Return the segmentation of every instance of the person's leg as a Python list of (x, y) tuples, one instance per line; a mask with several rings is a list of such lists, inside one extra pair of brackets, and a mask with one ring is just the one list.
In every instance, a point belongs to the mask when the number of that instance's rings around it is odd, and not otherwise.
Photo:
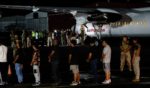
[(127, 54), (126, 52), (126, 58), (129, 71), (132, 71), (131, 60), (131, 55), (129, 51)]
[(72, 65), (71, 70), (72, 68), (73, 76), (73, 80), (71, 85), (75, 85), (74, 86), (79, 84), (80, 82), (79, 70), (78, 65)]
[(1, 76), (2, 67), (2, 63), (0, 63), (0, 84), (3, 84), (2, 75)]
[(110, 74), (111, 76), (110, 69), (110, 63), (103, 63), (103, 67), (105, 74), (105, 80), (101, 83), (106, 84), (110, 84), (111, 82)]
[(59, 80), (59, 70), (58, 72), (59, 66), (58, 67), (59, 63), (58, 61), (52, 61), (51, 66), (52, 77), (55, 82), (58, 82)]
[(110, 76), (111, 76), (110, 69), (110, 63), (106, 63), (105, 66), (105, 70), (106, 80), (110, 80), (111, 79)]
[(40, 69), (38, 64), (37, 68), (37, 72), (38, 76), (37, 77), (37, 81), (40, 82)]
[(140, 57), (136, 57), (133, 63), (133, 68), (135, 76), (135, 80), (139, 81), (140, 79), (140, 67), (139, 60), (140, 62)]
[(18, 81), (18, 83), (22, 83), (23, 81), (23, 76), (21, 64), (17, 63), (15, 63), (15, 68)]
[(77, 81), (80, 85), (80, 76), (79, 67), (80, 66), (76, 65), (76, 74), (77, 78), (76, 76), (76, 83)]
[(105, 72), (106, 78), (104, 79), (109, 80), (110, 78), (110, 72), (108, 71)]
[(136, 79), (140, 79), (140, 57), (137, 57), (136, 68)]
[(50, 45), (50, 37), (47, 37), (47, 47), (51, 46)]
[(80, 83), (80, 73), (77, 73), (77, 82)]
[(33, 65), (33, 72), (35, 79), (35, 83), (41, 82), (40, 81), (40, 75), (39, 66), (37, 65)]
[(77, 82), (77, 73), (74, 73), (73, 71), (73, 81), (76, 82)]
[(93, 60), (91, 62), (91, 71), (94, 76), (94, 79), (97, 83), (98, 82), (98, 78), (97, 65), (97, 59)]
[(22, 65), (21, 63), (19, 66), (19, 74), (20, 78), (19, 76), (20, 82), (21, 84), (23, 81), (23, 75), (22, 68), (23, 70)]
[(19, 64), (17, 63), (15, 63), (15, 68), (16, 74), (18, 81), (19, 82), (20, 82), (19, 77)]
[(1, 73), (2, 77), (4, 83), (7, 83), (8, 75), (7, 76), (8, 72), (8, 64), (9, 63), (6, 62), (2, 63), (2, 68), (0, 69), (2, 69)]
[(120, 71), (122, 72), (124, 70), (125, 60), (125, 54), (123, 53), (121, 53), (120, 62)]
[[(136, 64), (134, 59), (133, 63), (133, 67), (134, 75), (136, 74)], [(135, 77), (134, 78), (135, 80)]]
[(76, 82), (77, 80), (77, 74), (76, 69), (76, 65), (70, 65), (70, 69), (72, 70), (73, 76), (73, 82)]

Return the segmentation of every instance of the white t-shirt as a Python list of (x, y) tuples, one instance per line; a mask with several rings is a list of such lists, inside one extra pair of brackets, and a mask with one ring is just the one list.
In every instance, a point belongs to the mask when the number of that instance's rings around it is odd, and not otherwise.
[(8, 51), (6, 46), (4, 45), (0, 45), (0, 62), (7, 62), (7, 51)]
[(103, 53), (105, 56), (103, 59), (103, 63), (110, 63), (111, 59), (111, 49), (109, 45), (106, 45), (103, 49)]

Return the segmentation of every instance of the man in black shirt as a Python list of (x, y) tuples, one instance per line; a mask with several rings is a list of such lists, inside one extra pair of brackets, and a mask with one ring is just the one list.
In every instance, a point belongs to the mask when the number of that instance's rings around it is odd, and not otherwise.
[(15, 64), (15, 68), (17, 77), (18, 79), (18, 83), (22, 83), (23, 81), (23, 75), (22, 71), (23, 67), (23, 60), (22, 56), (23, 58), (22, 49), (20, 47), (21, 45), (20, 44), (22, 43), (18, 42), (16, 44), (16, 48), (17, 48), (16, 52), (13, 63)]
[(94, 79), (97, 84), (98, 82), (98, 78), (97, 65), (100, 54), (98, 48), (95, 44), (94, 40), (92, 40), (90, 44), (90, 49), (88, 57), (87, 62), (90, 62), (91, 66), (91, 68), (90, 72), (94, 75)]
[(77, 55), (78, 57), (78, 52), (76, 51), (78, 51), (76, 47), (75, 48), (76, 40), (72, 40), (71, 43), (71, 50), (69, 55), (69, 59), (70, 69), (72, 71), (73, 75), (73, 80), (71, 84), (72, 86), (76, 86), (76, 85), (80, 84), (80, 79), (79, 66), (79, 61)]
[(55, 85), (58, 85), (60, 81), (60, 77), (58, 76), (60, 76), (59, 72), (59, 68), (60, 56), (60, 52), (58, 44), (58, 40), (55, 39), (53, 42), (52, 50), (48, 57), (49, 64), (50, 62), (51, 64), (52, 79), (53, 79)]

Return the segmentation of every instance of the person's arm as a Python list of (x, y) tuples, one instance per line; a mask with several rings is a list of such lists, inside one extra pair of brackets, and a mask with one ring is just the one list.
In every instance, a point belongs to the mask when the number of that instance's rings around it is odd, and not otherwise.
[(13, 63), (15, 64), (18, 59), (19, 59), (19, 55), (15, 55), (17, 56), (15, 57)]
[(108, 52), (106, 48), (104, 48), (102, 54), (102, 61), (103, 61), (105, 57), (107, 52)]
[(53, 49), (52, 51), (49, 55), (48, 57), (48, 61), (51, 62), (51, 59), (55, 52)]
[(69, 54), (69, 64), (71, 62), (72, 54)]
[(120, 50), (123, 51), (123, 48), (121, 44), (120, 46)]
[(137, 54), (136, 52), (135, 56), (140, 56), (141, 49), (140, 45), (137, 50)]
[(31, 63), (30, 65), (32, 66), (34, 62), (36, 56), (36, 52), (35, 54), (34, 52)]
[(131, 47), (131, 45), (129, 45), (129, 47), (124, 51), (126, 52), (130, 51)]
[(92, 57), (92, 53), (90, 52), (88, 55), (87, 63), (88, 62), (89, 62)]
[(135, 58), (135, 57), (139, 57), (140, 55), (141, 47), (139, 45), (137, 51), (134, 50), (133, 56), (132, 59), (132, 64), (134, 62)]
[(135, 56), (135, 50), (134, 50), (132, 58), (132, 64), (134, 62)]
[(104, 59), (106, 55), (103, 53), (102, 54), (102, 61)]

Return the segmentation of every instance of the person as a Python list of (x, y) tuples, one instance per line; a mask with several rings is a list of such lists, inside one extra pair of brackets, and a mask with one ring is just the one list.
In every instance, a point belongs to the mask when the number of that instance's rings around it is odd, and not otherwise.
[(134, 50), (132, 60), (133, 69), (135, 77), (132, 81), (135, 82), (140, 82), (140, 56), (141, 46), (138, 41), (138, 39), (133, 39), (134, 47), (133, 48)]
[(62, 30), (61, 33), (61, 44), (62, 46), (66, 45), (66, 35), (65, 30)]
[(52, 84), (57, 85), (60, 83), (60, 78), (59, 69), (60, 57), (60, 53), (59, 49), (58, 40), (56, 39), (54, 39), (53, 42), (52, 50), (50, 54), (48, 56), (48, 60), (50, 64), (51, 62), (51, 66), (52, 78), (54, 82), (54, 83)]
[(125, 64), (126, 60), (127, 62), (127, 63), (129, 71), (132, 71), (131, 62), (131, 57), (130, 50), (131, 46), (129, 45), (129, 41), (127, 36), (124, 36), (122, 41), (122, 45), (120, 47), (121, 51), (121, 55), (120, 60), (121, 61), (120, 66), (120, 71), (123, 72)]
[(81, 45), (84, 45), (85, 34), (85, 30), (84, 25), (81, 25), (81, 30), (80, 28), (81, 32)]
[(2, 76), (1, 75), (1, 71), (0, 73), (0, 85), (3, 85)]
[(100, 53), (97, 46), (95, 44), (95, 40), (94, 39), (90, 39), (92, 40), (90, 43), (90, 50), (88, 56), (87, 62), (90, 62), (90, 72), (93, 76), (94, 74), (94, 80), (97, 85), (98, 83), (98, 74), (97, 69), (98, 59), (100, 55)]
[(23, 29), (21, 37), (22, 41), (22, 48), (26, 48), (26, 31), (24, 30)]
[(40, 66), (39, 68), (40, 64), (40, 52), (37, 45), (32, 45), (33, 50), (33, 54), (32, 58), (31, 65), (33, 68), (33, 72), (35, 80), (35, 84), (34, 82), (33, 86), (39, 86), (40, 84)]
[(10, 35), (11, 43), (11, 47), (14, 48), (15, 46), (15, 35), (13, 30), (12, 29)]
[(105, 73), (105, 80), (101, 83), (104, 84), (110, 84), (111, 82), (111, 75), (110, 68), (111, 54), (111, 48), (106, 41), (107, 40), (103, 40), (102, 42), (102, 46), (105, 48), (103, 48), (102, 57), (103, 68)]
[(70, 46), (71, 44), (71, 40), (70, 42), (71, 38), (71, 33), (68, 29), (68, 31), (66, 31), (66, 35), (67, 45)]
[(79, 65), (79, 61), (77, 55), (78, 57), (77, 48), (75, 47), (76, 43), (76, 40), (71, 40), (71, 50), (69, 55), (69, 59), (70, 69), (72, 71), (73, 75), (73, 80), (71, 84), (69, 85), (75, 86), (80, 84), (80, 78)]
[(52, 45), (52, 34), (53, 33), (49, 32), (47, 38), (47, 47), (53, 46)]
[(23, 53), (21, 47), (21, 43), (22, 42), (18, 41), (16, 43), (16, 53), (15, 54), (13, 63), (15, 64), (15, 69), (18, 81), (19, 84), (23, 83), (23, 71), (22, 73), (23, 65)]
[(27, 48), (30, 48), (31, 46), (31, 41), (32, 43), (30, 33), (29, 31), (28, 34), (26, 38), (26, 42)]
[(0, 77), (1, 80), (0, 85), (4, 85), (7, 84), (7, 73), (8, 69), (7, 56), (8, 50), (7, 46), (3, 45), (1, 39), (0, 42), (0, 67), (1, 79)]

